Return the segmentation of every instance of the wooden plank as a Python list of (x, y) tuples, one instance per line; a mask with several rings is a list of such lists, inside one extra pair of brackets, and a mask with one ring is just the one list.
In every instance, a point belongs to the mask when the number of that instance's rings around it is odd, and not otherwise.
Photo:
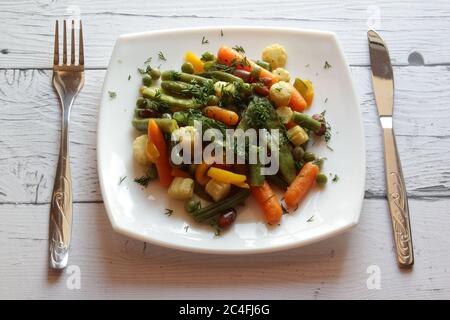
[[(334, 298), (349, 299), (450, 299), (450, 256), (443, 254), (450, 245), (450, 232), (447, 226), (450, 222), (448, 213), (449, 199), (418, 200), (414, 199), (410, 201), (416, 260), (413, 271), (409, 272), (400, 270), (395, 263), (394, 251), (386, 201), (379, 199), (372, 199), (364, 202), (360, 223), (356, 228), (343, 235), (310, 246), (277, 253), (241, 257), (195, 254), (167, 249), (133, 240), (117, 234), (111, 228), (102, 204), (75, 204), (74, 209), (74, 222), (73, 239), (69, 264), (79, 266), (81, 273), (81, 289), (69, 290), (66, 284), (69, 279), (69, 273), (47, 272), (48, 205), (0, 205), (2, 220), (0, 227), (0, 275), (0, 298), (80, 298), (84, 299), (101, 298), (168, 298), (249, 299), (330, 299)], [(379, 266), (381, 288), (368, 290), (367, 284), (369, 266)]]
[[(2, 108), (0, 119), (0, 171), (2, 178), (0, 182), (0, 203), (39, 203), (48, 202), (51, 193), (58, 152), (60, 117), (59, 104), (51, 86), (51, 71), (25, 70), (1, 70), (0, 75), (0, 101)], [(450, 128), (447, 124), (450, 118), (445, 101), (449, 101), (450, 94), (446, 86), (450, 79), (447, 67), (400, 67), (395, 70), (397, 83), (396, 118), (395, 122), (399, 148), (403, 165), (407, 188), (410, 196), (450, 196), (450, 172), (448, 168), (450, 143)], [(96, 133), (97, 115), (101, 83), (105, 74), (103, 70), (92, 70), (86, 72), (86, 83), (74, 106), (72, 116), (70, 153), (71, 159), (75, 201), (101, 201), (97, 179), (96, 158)], [(372, 95), (368, 68), (353, 67), (352, 71), (361, 102), (365, 130), (368, 168), (366, 188), (368, 196), (384, 197), (385, 191), (383, 173), (382, 144), (381, 135)], [(328, 101), (324, 108), (333, 107), (332, 101)], [(410, 81), (418, 77), (419, 73), (422, 81)]]
[(39, 2), (5, 0), (0, 3), (0, 9), (3, 27), (0, 36), (0, 68), (45, 68), (51, 66), (51, 55), (53, 39), (53, 19), (75, 16), (83, 18), (86, 35), (86, 61), (90, 67), (106, 67), (114, 42), (118, 35), (126, 33), (170, 28), (237, 25), (263, 26), (275, 26), (330, 30), (338, 33), (350, 64), (368, 64), (365, 31), (372, 25), (379, 30), (389, 45), (393, 62), (397, 64), (408, 64), (409, 53), (416, 51), (421, 53), (426, 64), (450, 63), (448, 54), (450, 46), (446, 36), (450, 30), (450, 8), (446, 0), (435, 1), (403, 0), (394, 2), (387, 0), (378, 1), (376, 5), (371, 1), (342, 1), (330, 3), (326, 0), (305, 2), (283, 1), (246, 1), (232, 0), (225, 3), (206, 4), (201, 0), (183, 1), (182, 12), (178, 1), (157, 1), (145, 2), (134, 0), (125, 2), (117, 0), (109, 2), (107, 7), (101, 2), (84, 0), (68, 5), (64, 2), (54, 2), (43, 4)]

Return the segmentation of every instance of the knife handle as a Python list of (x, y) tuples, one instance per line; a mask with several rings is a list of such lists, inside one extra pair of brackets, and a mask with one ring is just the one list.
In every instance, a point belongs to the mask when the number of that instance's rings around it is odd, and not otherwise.
[(402, 172), (400, 160), (397, 149), (394, 133), (392, 127), (383, 127), (384, 139), (385, 163), (386, 169), (387, 197), (391, 218), (398, 262), (401, 267), (409, 267), (413, 265), (414, 259), (410, 221), (407, 195)]

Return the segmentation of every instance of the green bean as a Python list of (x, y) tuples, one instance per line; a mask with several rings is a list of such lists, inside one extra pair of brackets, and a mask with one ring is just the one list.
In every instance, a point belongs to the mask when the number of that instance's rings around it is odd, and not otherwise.
[(192, 109), (192, 108), (196, 109), (204, 106), (197, 101), (198, 100), (192, 99), (186, 99), (174, 97), (167, 94), (161, 93), (158, 89), (145, 87), (141, 89), (143, 97), (156, 100), (156, 101), (161, 102), (166, 104), (170, 107), (172, 111)]
[(193, 74), (194, 72), (194, 68), (192, 64), (192, 63), (189, 62), (185, 62), (181, 67), (181, 71), (188, 74)]
[(192, 85), (185, 82), (180, 81), (176, 81), (166, 80), (161, 82), (161, 88), (166, 92), (167, 92), (188, 97), (192, 97), (193, 96), (189, 92), (192, 87)]
[(151, 119), (155, 120), (156, 123), (161, 130), (166, 133), (171, 133), (177, 129), (178, 129), (178, 125), (176, 121), (172, 119), (154, 118), (150, 118), (142, 119), (134, 118), (132, 121), (132, 125), (138, 130), (140, 131), (147, 132), (148, 127), (148, 123)]
[(250, 191), (247, 189), (242, 189), (239, 192), (225, 199), (215, 203), (209, 205), (208, 207), (200, 208), (192, 212), (191, 213), (194, 219), (198, 222), (202, 222), (212, 218), (217, 215), (221, 213), (225, 210), (229, 209), (245, 201), (246, 198), (250, 195)]
[(269, 71), (272, 71), (270, 64), (267, 62), (259, 60), (258, 61), (257, 59), (256, 64), (265, 69)]
[(182, 72), (181, 73), (173, 70), (168, 70), (170, 71), (164, 71), (161, 75), (161, 79), (163, 80), (167, 80), (182, 81), (188, 83), (192, 83), (192, 81), (195, 81), (196, 83), (204, 85), (211, 81), (211, 79), (209, 79), (196, 75), (186, 73)]
[(226, 72), (220, 71), (207, 71), (202, 73), (200, 73), (204, 76), (210, 78), (216, 79), (222, 81), (234, 83), (232, 82), (238, 82), (242, 83), (243, 81), (241, 78)]
[(302, 127), (305, 128), (309, 129), (315, 132), (319, 131), (322, 125), (320, 122), (307, 115), (306, 114), (294, 111), (291, 119)]

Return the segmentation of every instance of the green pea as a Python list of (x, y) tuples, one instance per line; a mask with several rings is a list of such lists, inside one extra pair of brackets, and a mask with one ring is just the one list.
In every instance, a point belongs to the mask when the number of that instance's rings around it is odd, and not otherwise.
[(150, 75), (146, 74), (144, 76), (143, 74), (142, 80), (143, 84), (148, 87), (152, 85), (152, 79)]
[(158, 80), (160, 78), (161, 74), (160, 70), (158, 69), (153, 69), (150, 71), (150, 75), (153, 80)]
[(301, 146), (296, 146), (293, 150), (292, 152), (293, 156), (296, 161), (301, 161), (303, 158), (305, 154), (305, 152)]
[(185, 208), (186, 212), (191, 213), (195, 211), (200, 208), (200, 201), (192, 199), (185, 203)]
[(194, 68), (192, 64), (193, 63), (187, 62), (185, 62), (181, 67), (182, 72), (190, 74), (193, 74), (194, 72)]
[(324, 173), (319, 173), (316, 178), (316, 183), (320, 186), (324, 186), (327, 182), (328, 178), (327, 177)]
[(305, 152), (303, 158), (305, 162), (315, 161), (314, 160), (316, 159), (316, 155), (314, 153), (310, 152)]
[(220, 100), (217, 96), (211, 95), (209, 97), (208, 95), (207, 104), (209, 106), (217, 106), (219, 104)]
[(201, 57), (201, 60), (205, 62), (210, 61), (214, 61), (215, 59), (215, 58), (214, 54), (213, 54), (209, 52), (204, 52)]

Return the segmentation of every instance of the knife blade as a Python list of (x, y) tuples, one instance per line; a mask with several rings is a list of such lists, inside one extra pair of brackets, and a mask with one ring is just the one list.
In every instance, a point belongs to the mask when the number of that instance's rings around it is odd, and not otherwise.
[(387, 198), (389, 206), (396, 250), (398, 263), (402, 267), (409, 267), (413, 265), (414, 259), (411, 229), (407, 195), (400, 160), (397, 149), (392, 122), (394, 95), (394, 83), (393, 72), (388, 49), (382, 38), (374, 30), (369, 30), (367, 35), (368, 39), (372, 77), (373, 90), (381, 125), (383, 129), (385, 166), (386, 172)]

